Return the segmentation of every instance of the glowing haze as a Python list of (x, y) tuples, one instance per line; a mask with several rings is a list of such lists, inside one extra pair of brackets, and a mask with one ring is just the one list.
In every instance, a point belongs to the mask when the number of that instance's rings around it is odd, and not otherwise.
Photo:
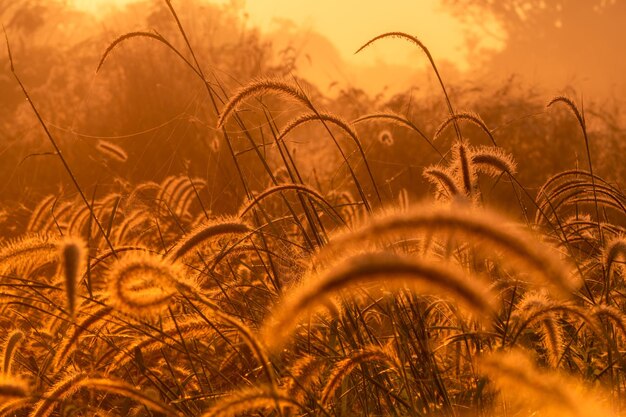
[(378, 34), (393, 31), (401, 31), (416, 35), (440, 58), (452, 61), (464, 69), (468, 65), (465, 50), (465, 41), (461, 23), (442, 9), (437, 0), (394, 0), (390, 1), (328, 0), (320, 0), (312, 2), (285, 0), (257, 0), (247, 2), (245, 7), (252, 23), (268, 31), (276, 28), (280, 19), (290, 19), (302, 29), (315, 31), (331, 40), (344, 58), (355, 63), (370, 64), (378, 61), (388, 64), (415, 64), (413, 50), (400, 42), (391, 42), (380, 48), (374, 48), (366, 54), (353, 55), (354, 51), (367, 40)]
[[(323, 85), (336, 80), (357, 84), (368, 79), (368, 89), (380, 88), (382, 84), (399, 88), (416, 70), (425, 66), (426, 62), (419, 52), (402, 42), (383, 42), (364, 53), (354, 55), (355, 50), (367, 40), (380, 33), (392, 31), (401, 31), (418, 36), (429, 48), (438, 61), (453, 62), (456, 68), (462, 71), (470, 68), (463, 24), (444, 9), (438, 0), (391, 0), (387, 1), (361, 0), (319, 0), (314, 2), (286, 0), (255, 0), (237, 3), (241, 8), (248, 25), (258, 27), (265, 33), (272, 36), (277, 47), (293, 46), (312, 63), (301, 68), (301, 74)], [(78, 7), (95, 14), (103, 13), (114, 6), (122, 6), (134, 0), (73, 0)], [(482, 39), (476, 48), (499, 49), (502, 42), (483, 34), (476, 39)], [(381, 81), (383, 69), (388, 72), (389, 68), (397, 69), (394, 80)], [(229, 4), (234, 0), (211, 0), (215, 4)], [(486, 24), (487, 30), (496, 31), (495, 24)]]

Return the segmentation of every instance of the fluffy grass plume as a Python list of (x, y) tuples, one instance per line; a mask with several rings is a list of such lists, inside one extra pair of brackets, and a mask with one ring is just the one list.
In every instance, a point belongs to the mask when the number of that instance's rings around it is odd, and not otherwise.
[(550, 285), (564, 296), (569, 296), (580, 284), (580, 279), (571, 275), (570, 268), (559, 257), (555, 250), (544, 244), (538, 243), (535, 235), (527, 231), (512, 227), (509, 221), (490, 210), (465, 207), (461, 210), (454, 206), (419, 205), (407, 211), (382, 213), (359, 228), (334, 235), (329, 244), (320, 254), (323, 258), (335, 252), (355, 247), (359, 242), (371, 240), (377, 241), (383, 238), (420, 232), (425, 233), (445, 232), (464, 237), (474, 243), (480, 243), (494, 250), (506, 253), (509, 257), (534, 270), (534, 276), (541, 277), (537, 282)]
[(39, 233), (43, 231), (42, 228), (49, 218), (49, 212), (51, 212), (54, 205), (58, 198), (58, 197), (54, 195), (50, 195), (42, 199), (33, 210), (30, 217), (26, 230), (32, 233)]
[(444, 168), (436, 166), (432, 166), (424, 169), (423, 175), (427, 180), (435, 185), (439, 190), (442, 194), (446, 195), (451, 198), (459, 194), (459, 191), (454, 176)]
[(608, 243), (604, 251), (604, 261), (607, 274), (609, 281), (614, 269), (614, 264), (620, 259), (626, 261), (626, 238), (621, 237), (615, 239)]
[(109, 271), (107, 279), (107, 297), (112, 307), (132, 316), (137, 317), (151, 317), (159, 314), (166, 309), (177, 292), (183, 276), (178, 266), (165, 260), (160, 256), (140, 252), (128, 255), (116, 261)]
[(457, 168), (460, 181), (467, 196), (472, 196), (476, 182), (476, 173), (470, 156), (467, 142), (463, 141), (458, 141), (453, 147), (453, 154), (459, 165)]
[(573, 380), (558, 373), (541, 370), (520, 350), (505, 353), (501, 352), (490, 355), (479, 361), (481, 371), (489, 377), (495, 385), (515, 407), (514, 410), (533, 414), (538, 413), (548, 416), (564, 416), (583, 417), (600, 415), (607, 416), (613, 415), (597, 397), (581, 383)]
[(239, 219), (220, 219), (216, 221), (210, 221), (200, 225), (193, 230), (178, 241), (174, 247), (168, 252), (168, 258), (174, 261), (182, 257), (201, 244), (215, 237), (228, 234), (240, 235), (250, 233), (251, 229), (246, 223)]
[(20, 330), (14, 330), (8, 334), (5, 341), (2, 346), (3, 361), (3, 365), (1, 370), (3, 374), (7, 375), (11, 375), (11, 369), (12, 365), (17, 349), (20, 345), (24, 338), (24, 333)]
[(271, 92), (280, 94), (301, 103), (312, 110), (314, 110), (310, 101), (301, 88), (285, 81), (277, 79), (272, 79), (264, 78), (252, 82), (236, 91), (229, 100), (223, 107), (217, 122), (217, 127), (221, 128), (234, 111), (241, 105), (244, 100), (262, 95)]
[(517, 170), (517, 166), (511, 155), (507, 154), (500, 148), (489, 146), (473, 147), (471, 154), (471, 160), (476, 170), (493, 176), (497, 176), (504, 172), (512, 175), (515, 174)]
[(378, 142), (385, 146), (392, 146), (394, 143), (394, 139), (393, 135), (390, 130), (385, 129), (385, 130), (380, 131), (377, 136), (377, 138)]
[[(127, 50), (89, 90), (77, 74), (84, 59), (37, 87), (41, 98), (68, 80), (71, 92), (92, 91), (90, 102), (68, 96), (71, 111), (56, 91), (44, 119), (16, 71), (6, 32), (8, 67), (27, 102), (9, 107), (3, 130), (11, 145), (3, 152), (6, 200), (0, 212), (0, 344), (0, 417), (147, 416), (188, 417), (251, 415), (279, 417), (402, 416), (607, 416), (624, 412), (626, 321), (624, 312), (626, 209), (615, 115), (594, 103), (593, 149), (598, 153), (592, 161), (584, 109), (568, 97), (557, 97), (547, 105), (563, 104), (575, 116), (585, 141), (588, 166), (557, 172), (537, 189), (549, 167), (543, 157), (565, 163), (580, 147), (570, 140), (572, 119), (517, 109), (531, 97), (512, 84), (488, 98), (484, 89), (454, 85), (462, 103), (472, 103), (498, 127), (492, 129), (474, 112), (457, 112), (430, 50), (418, 38), (402, 32), (386, 32), (365, 43), (357, 52), (390, 38), (409, 42), (427, 57), (445, 97), (445, 104), (425, 90), (375, 95), (340, 86), (333, 97), (295, 78), (298, 52), (288, 48), (273, 60), (258, 36), (239, 25), (239, 14), (186, 0), (180, 17), (171, 0), (163, 5), (148, 9), (146, 23), (164, 32), (126, 32), (107, 46), (98, 65), (98, 71), (121, 46)], [(41, 33), (54, 26), (62, 6), (39, 0), (4, 9), (10, 33), (32, 23), (31, 11), (54, 19), (33, 32)], [(32, 148), (36, 133), (24, 128), (29, 108), (53, 149)], [(91, 35), (78, 45), (62, 44), (59, 60), (90, 50)], [(507, 210), (506, 218), (490, 210), (490, 204)], [(70, 177), (57, 185), (59, 167)], [(267, 101), (281, 100), (280, 108), (270, 108)], [(413, 203), (423, 197), (437, 202)], [(151, 100), (165, 93), (165, 102)], [(543, 126), (551, 117), (555, 128)], [(90, 125), (89, 114), (100, 118)]]
[(591, 331), (597, 335), (602, 334), (598, 323), (592, 314), (588, 314), (585, 310), (575, 305), (570, 302), (551, 299), (544, 293), (527, 293), (516, 308), (515, 315), (519, 320), (513, 340), (513, 344), (526, 328), (527, 328), (538, 322), (542, 329), (544, 341), (548, 352), (548, 357), (549, 361), (552, 365), (556, 365), (561, 355), (562, 343), (561, 330), (557, 322), (558, 316), (563, 314), (577, 319), (584, 323)]
[(79, 280), (82, 275), (85, 263), (86, 253), (85, 244), (83, 240), (78, 238), (65, 238), (59, 245), (59, 249), (61, 257), (61, 261), (67, 305), (68, 310), (71, 316), (74, 317), (77, 303)]
[(112, 52), (114, 50), (121, 44), (131, 39), (143, 38), (156, 40), (158, 42), (166, 46), (173, 51), (190, 66), (192, 65), (180, 54), (177, 49), (158, 33), (139, 31), (134, 32), (129, 32), (121, 35), (108, 45), (99, 62), (96, 71), (99, 72), (104, 63)]
[(121, 147), (110, 142), (109, 141), (99, 140), (97, 145), (97, 149), (104, 155), (111, 159), (115, 160), (119, 162), (126, 162), (128, 158), (127, 154)]
[(470, 112), (458, 112), (445, 119), (437, 129), (434, 135), (433, 141), (441, 136), (447, 127), (459, 120), (463, 121), (467, 121), (478, 127), (487, 135), (494, 146), (498, 146), (491, 132), (482, 119), (478, 114)]
[(25, 274), (36, 268), (55, 262), (57, 259), (57, 241), (47, 236), (35, 234), (4, 243), (0, 249), (0, 273), (5, 274), (9, 272), (14, 272), (20, 274)]

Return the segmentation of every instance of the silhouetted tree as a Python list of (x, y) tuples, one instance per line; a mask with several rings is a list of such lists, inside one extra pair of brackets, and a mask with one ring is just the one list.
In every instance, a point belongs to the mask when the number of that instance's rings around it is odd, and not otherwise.
[(505, 40), (505, 49), (489, 57), (488, 67), (505, 74), (513, 72), (524, 74), (530, 81), (549, 82), (551, 87), (562, 87), (569, 83), (587, 94), (611, 92), (616, 84), (623, 84), (623, 74), (626, 69), (626, 57), (620, 50), (619, 43), (626, 35), (626, 2), (614, 0), (520, 0), (501, 1), (481, 0), (443, 0), (444, 4), (460, 18), (469, 23), (470, 30), (473, 25), (486, 25), (490, 20), (486, 16), (494, 18), (502, 30), (492, 31), (492, 36)]

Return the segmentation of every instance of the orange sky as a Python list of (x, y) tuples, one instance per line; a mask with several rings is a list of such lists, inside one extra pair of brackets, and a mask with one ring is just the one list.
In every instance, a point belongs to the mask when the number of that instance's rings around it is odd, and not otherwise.
[[(461, 23), (441, 8), (439, 0), (318, 0), (314, 1), (294, 0), (248, 0), (243, 2), (249, 25), (259, 27), (266, 33), (275, 32), (286, 18), (296, 24), (284, 40), (293, 43), (307, 59), (300, 64), (301, 75), (319, 84), (322, 88), (337, 79), (375, 92), (386, 85), (392, 90), (400, 89), (407, 83), (415, 70), (426, 66), (426, 61), (419, 51), (400, 41), (385, 41), (356, 56), (353, 52), (362, 44), (375, 35), (389, 31), (403, 31), (417, 36), (428, 46), (436, 60), (453, 62), (461, 70), (467, 69), (469, 64), (464, 47), (464, 35)], [(115, 4), (122, 5), (134, 0), (73, 0), (78, 6), (95, 14)], [(498, 43), (488, 36), (480, 36), (485, 40), (480, 46), (498, 49)], [(315, 32), (328, 39), (337, 51), (325, 43)], [(233, 0), (209, 0), (217, 4), (227, 4)], [(494, 30), (493, 24), (489, 29)]]
[[(402, 31), (416, 35), (439, 56), (457, 62), (464, 68), (467, 64), (463, 49), (463, 36), (460, 23), (440, 8), (439, 0), (389, 0), (385, 1), (373, 0), (318, 0), (314, 1), (294, 0), (249, 0), (243, 2), (251, 24), (267, 31), (277, 27), (277, 19), (290, 19), (304, 30), (313, 30), (329, 38), (335, 45), (345, 59), (358, 63), (371, 64), (381, 59), (390, 64), (414, 64), (414, 57), (409, 49), (396, 43), (391, 43), (361, 56), (352, 57), (353, 52), (366, 40), (380, 33), (388, 31)], [(106, 9), (112, 5), (122, 5), (134, 0), (73, 0), (79, 7), (94, 13)], [(232, 0), (206, 0), (216, 4), (227, 4)]]
[(464, 39), (460, 23), (441, 9), (438, 0), (392, 0), (388, 1), (372, 0), (328, 0), (304, 1), (282, 0), (252, 0), (245, 4), (252, 23), (268, 30), (276, 28), (276, 18), (286, 18), (292, 20), (305, 30), (311, 29), (325, 36), (334, 43), (343, 58), (355, 63), (368, 64), (383, 60), (386, 64), (415, 64), (415, 51), (398, 42), (390, 42), (379, 48), (374, 48), (366, 53), (354, 56), (353, 52), (368, 39), (380, 33), (391, 31), (402, 31), (416, 35), (432, 50), (434, 55), (456, 62), (464, 69), (467, 65), (463, 47)]

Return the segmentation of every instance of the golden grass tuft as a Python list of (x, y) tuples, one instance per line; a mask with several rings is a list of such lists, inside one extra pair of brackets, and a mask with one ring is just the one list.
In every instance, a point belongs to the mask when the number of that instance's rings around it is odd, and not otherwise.
[(45, 235), (41, 235), (35, 234), (4, 243), (0, 250), (0, 274), (5, 274), (10, 272), (14, 272), (18, 274), (26, 274), (36, 268), (51, 264), (57, 260), (57, 244), (56, 240)]
[(516, 406), (515, 410), (533, 415), (540, 414), (550, 416), (570, 416), (579, 417), (597, 415), (609, 416), (613, 414), (598, 399), (596, 395), (579, 382), (575, 381), (556, 372), (549, 372), (538, 369), (525, 354), (520, 351), (494, 353), (480, 360), (480, 368), (505, 395), (506, 399)]
[(175, 261), (184, 256), (203, 243), (209, 240), (222, 235), (242, 235), (249, 234), (252, 230), (245, 222), (239, 219), (230, 219), (226, 218), (207, 222), (198, 226), (193, 230), (178, 241), (174, 247), (168, 253), (168, 259)]
[(493, 250), (507, 255), (507, 262), (515, 261), (531, 269), (537, 283), (551, 287), (563, 296), (569, 297), (580, 285), (581, 281), (561, 259), (555, 250), (546, 244), (536, 242), (538, 238), (532, 233), (513, 226), (508, 220), (490, 210), (466, 207), (461, 210), (454, 206), (441, 206), (425, 204), (416, 206), (405, 212), (390, 211), (380, 214), (358, 228), (333, 235), (328, 246), (319, 253), (322, 259), (356, 246), (365, 241), (375, 242), (385, 238), (401, 235), (409, 235), (417, 233), (452, 233), (457, 237), (463, 237), (475, 244), (479, 244)]
[(107, 277), (107, 298), (111, 306), (120, 311), (131, 316), (141, 318), (155, 317), (168, 308), (183, 281), (184, 275), (179, 266), (168, 261), (159, 256), (143, 252), (137, 252), (117, 260), (112, 266)]
[(440, 193), (444, 194), (451, 198), (459, 194), (459, 191), (456, 184), (456, 180), (453, 175), (444, 168), (436, 166), (431, 166), (424, 169), (423, 175), (427, 180), (435, 185), (439, 189)]
[(10, 332), (2, 346), (3, 364), (1, 371), (5, 375), (10, 375), (13, 362), (17, 349), (23, 340), (25, 335), (22, 331), (17, 329)]
[(76, 348), (79, 341), (80, 336), (89, 329), (92, 325), (108, 316), (111, 312), (112, 308), (108, 306), (104, 306), (92, 313), (88, 313), (88, 315), (74, 326), (74, 330), (71, 336), (63, 338), (60, 345), (56, 350), (52, 362), (53, 368), (57, 369), (67, 360), (69, 355), (74, 348)]
[(314, 110), (308, 97), (299, 87), (285, 81), (278, 79), (263, 78), (252, 82), (241, 88), (235, 92), (227, 103), (223, 107), (217, 122), (217, 127), (221, 128), (232, 114), (242, 103), (246, 99), (260, 96), (272, 92), (293, 99), (307, 107)]
[[(296, 416), (588, 416), (618, 414), (624, 410), (626, 321), (623, 302), (626, 253), (626, 197), (613, 171), (606, 179), (594, 174), (584, 109), (568, 97), (555, 97), (548, 105), (564, 104), (576, 117), (585, 140), (588, 168), (562, 171), (549, 178), (534, 197), (516, 176), (517, 164), (508, 150), (520, 140), (515, 134), (502, 136), (506, 147), (498, 147), (493, 132), (476, 112), (456, 112), (430, 50), (417, 38), (402, 32), (386, 32), (365, 43), (357, 52), (391, 37), (412, 43), (426, 55), (445, 96), (448, 116), (438, 125), (430, 98), (415, 107), (410, 95), (371, 98), (357, 90), (343, 90), (336, 100), (316, 93), (316, 100), (337, 114), (317, 109), (297, 79), (260, 78), (233, 90), (238, 81), (211, 68), (204, 71), (192, 41), (170, 0), (162, 9), (151, 17), (169, 34), (137, 31), (118, 36), (104, 51), (97, 70), (127, 41), (146, 40), (168, 48), (200, 82), (208, 97), (191, 95), (211, 107), (188, 106), (171, 119), (151, 128), (126, 126), (137, 133), (107, 138), (77, 134), (97, 141), (62, 151), (15, 70), (7, 36), (8, 65), (54, 151), (28, 154), (57, 156), (75, 189), (26, 186), (15, 210), (0, 208), (0, 225), (20, 238), (0, 237), (0, 417), (109, 416), (225, 417), (239, 415)], [(175, 143), (163, 136), (167, 147), (144, 156), (169, 157), (167, 164), (150, 167), (157, 177), (138, 184), (134, 182), (143, 165), (127, 166), (129, 155), (113, 138), (148, 136), (158, 139), (166, 126), (199, 139)], [(413, 204), (424, 184), (413, 184), (415, 169), (425, 167), (423, 177), (433, 185), (435, 203)], [(317, 126), (307, 145), (286, 137), (305, 124)], [(494, 202), (520, 206), (506, 218), (486, 207)], [(280, 116), (263, 102), (268, 95), (287, 99)], [(473, 145), (460, 128), (480, 135), (495, 146)], [(251, 52), (238, 43), (218, 51), (230, 63), (232, 51)], [(88, 189), (82, 188), (69, 164), (75, 158)], [(90, 160), (107, 169), (107, 180), (90, 171)], [(7, 177), (9, 189), (21, 187), (21, 175)], [(206, 139), (203, 119), (218, 123)], [(180, 161), (178, 151), (205, 150)], [(31, 173), (39, 178), (53, 172), (46, 166)], [(288, 75), (282, 63), (267, 73)], [(334, 147), (328, 150), (317, 142), (330, 139)], [(140, 142), (127, 149), (140, 156)], [(498, 196), (503, 181), (512, 188)], [(147, 102), (138, 107), (155, 111)], [(608, 160), (602, 151), (596, 162)], [(444, 135), (453, 126), (454, 138)], [(403, 113), (384, 110), (389, 105)]]
[(59, 249), (61, 257), (61, 261), (68, 310), (70, 315), (74, 318), (78, 295), (79, 280), (82, 276), (85, 263), (86, 253), (85, 244), (82, 239), (76, 238), (65, 238), (59, 245)]
[(511, 155), (507, 154), (500, 148), (489, 146), (483, 146), (472, 149), (471, 158), (473, 164), (476, 170), (493, 176), (497, 176), (503, 173), (507, 173), (512, 175), (517, 172), (517, 166)]
[(124, 149), (119, 146), (112, 143), (108, 141), (99, 140), (97, 145), (97, 149), (104, 155), (113, 160), (120, 162), (127, 162), (128, 156)]
[(494, 146), (497, 146), (495, 139), (486, 124), (478, 114), (470, 112), (457, 112), (449, 117), (440, 124), (435, 133), (433, 140), (435, 140), (441, 136), (447, 127), (459, 120), (463, 121), (467, 121), (478, 127), (487, 135)]

